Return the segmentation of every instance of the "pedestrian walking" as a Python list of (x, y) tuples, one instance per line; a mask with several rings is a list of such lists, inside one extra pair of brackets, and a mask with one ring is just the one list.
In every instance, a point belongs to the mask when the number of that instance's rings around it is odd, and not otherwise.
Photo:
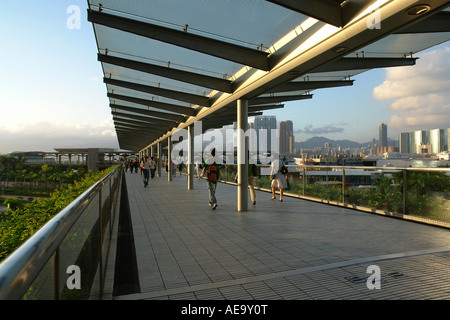
[(256, 195), (254, 187), (254, 184), (258, 174), (257, 172), (257, 168), (256, 164), (252, 163), (248, 165), (248, 187), (249, 187), (252, 204), (253, 205), (257, 204), (256, 203)]
[(195, 166), (196, 174), (199, 181), (200, 179), (200, 167), (198, 158), (195, 162)]
[(203, 166), (201, 176), (203, 177), (207, 173), (207, 180), (209, 196), (209, 204), (214, 211), (218, 205), (217, 202), (216, 194), (217, 182), (219, 178), (220, 173), (219, 169), (219, 165), (217, 164), (217, 160), (215, 156), (215, 149), (211, 149), (211, 157), (206, 160)]
[(173, 162), (170, 160), (172, 168), (172, 176), (175, 177), (176, 177), (177, 164), (174, 162)]
[(147, 187), (149, 180), (150, 162), (147, 156), (144, 156), (144, 158), (141, 165), (142, 165), (142, 171), (143, 177), (144, 187)]
[(156, 162), (153, 156), (150, 159), (150, 169), (151, 179), (153, 179), (155, 175), (156, 167)]
[(183, 163), (181, 160), (178, 164), (179, 175), (181, 176), (183, 168)]
[(271, 165), (271, 172), (270, 176), (272, 180), (271, 186), (272, 188), (272, 199), (276, 199), (276, 188), (279, 188), (280, 192), (280, 197), (279, 201), (282, 202), (283, 200), (283, 189), (287, 189), (287, 183), (285, 175), (287, 174), (287, 170), (282, 160), (276, 159), (278, 160), (273, 161)]
[[(254, 206), (256, 203), (256, 195), (254, 187), (255, 181), (257, 177), (258, 173), (258, 170), (256, 164), (250, 163), (249, 162), (248, 169), (248, 187), (250, 191), (250, 195), (252, 203)], [(235, 183), (239, 182), (238, 181), (238, 174), (236, 173), (235, 179)]]

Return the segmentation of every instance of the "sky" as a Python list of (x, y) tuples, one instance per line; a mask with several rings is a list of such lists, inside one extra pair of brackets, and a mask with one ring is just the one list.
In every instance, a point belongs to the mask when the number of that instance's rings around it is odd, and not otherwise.
[[(16, 151), (54, 151), (54, 148), (83, 147), (119, 148), (106, 93), (101, 65), (97, 60), (97, 49), (92, 25), (86, 18), (86, 0), (1, 0), (0, 5), (0, 28), (1, 32), (0, 63), (0, 154)], [(416, 55), (419, 59), (414, 67), (402, 67), (372, 70), (354, 77), (354, 86), (312, 91), (313, 99), (286, 103), (284, 108), (263, 113), (267, 115), (276, 115), (278, 121), (293, 120), (296, 141), (304, 141), (314, 136), (324, 136), (333, 140), (346, 139), (364, 143), (378, 137), (378, 127), (381, 122), (388, 124), (388, 137), (397, 140), (399, 132), (450, 127), (450, 41)], [(76, 25), (73, 16), (72, 6), (80, 7), (81, 23)]]

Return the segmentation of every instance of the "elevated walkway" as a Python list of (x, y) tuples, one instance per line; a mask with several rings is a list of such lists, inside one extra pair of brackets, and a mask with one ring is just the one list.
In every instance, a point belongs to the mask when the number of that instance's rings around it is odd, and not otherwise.
[[(136, 292), (112, 296), (117, 300), (174, 299), (213, 300), (224, 299), (228, 300), (331, 299), (357, 300), (368, 299), (382, 300), (439, 299), (450, 299), (450, 283), (447, 278), (450, 271), (450, 232), (445, 229), (303, 200), (285, 197), (283, 202), (272, 200), (269, 192), (257, 191), (256, 206), (249, 205), (248, 212), (238, 212), (236, 208), (237, 194), (235, 186), (221, 183), (217, 188), (218, 207), (213, 211), (208, 205), (208, 193), (205, 180), (195, 180), (194, 190), (188, 190), (186, 176), (177, 176), (169, 183), (165, 175), (152, 179), (148, 187), (144, 188), (141, 174), (126, 172), (126, 180), (136, 255), (136, 267), (139, 284)], [(371, 265), (379, 266), (381, 288), (369, 290), (367, 284), (368, 277), (373, 275), (366, 270)]]

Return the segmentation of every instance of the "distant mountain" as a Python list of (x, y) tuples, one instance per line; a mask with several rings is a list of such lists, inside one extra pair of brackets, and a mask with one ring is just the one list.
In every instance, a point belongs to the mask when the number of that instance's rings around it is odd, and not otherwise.
[[(348, 140), (334, 140), (324, 137), (320, 137), (316, 136), (309, 139), (303, 142), (295, 142), (294, 145), (295, 148), (299, 148), (310, 149), (318, 147), (324, 147), (326, 142), (331, 143), (332, 148), (339, 146), (342, 148), (353, 148), (366, 147), (372, 143), (372, 142), (359, 143), (354, 141)], [(398, 141), (394, 140), (388, 139), (389, 146), (398, 146)], [(375, 143), (378, 143), (378, 140), (375, 140)]]
[[(324, 147), (326, 142), (330, 143), (333, 148), (337, 147), (338, 145), (342, 147), (343, 148), (357, 148), (361, 146), (362, 144), (353, 141), (347, 140), (334, 140), (324, 137), (313, 137), (308, 140), (303, 142), (295, 142), (295, 148), (299, 148), (310, 149), (318, 147)], [(368, 144), (363, 144), (366, 145)]]

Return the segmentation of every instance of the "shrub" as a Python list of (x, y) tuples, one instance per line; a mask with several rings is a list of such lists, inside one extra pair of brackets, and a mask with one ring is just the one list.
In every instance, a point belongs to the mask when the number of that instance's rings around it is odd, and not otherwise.
[(103, 171), (88, 174), (86, 177), (79, 181), (63, 185), (61, 188), (54, 191), (49, 198), (43, 198), (37, 199), (14, 210), (9, 211), (5, 219), (0, 220), (0, 261), (4, 259), (38, 230), (54, 216), (74, 200), (97, 181), (114, 169), (114, 166)]

